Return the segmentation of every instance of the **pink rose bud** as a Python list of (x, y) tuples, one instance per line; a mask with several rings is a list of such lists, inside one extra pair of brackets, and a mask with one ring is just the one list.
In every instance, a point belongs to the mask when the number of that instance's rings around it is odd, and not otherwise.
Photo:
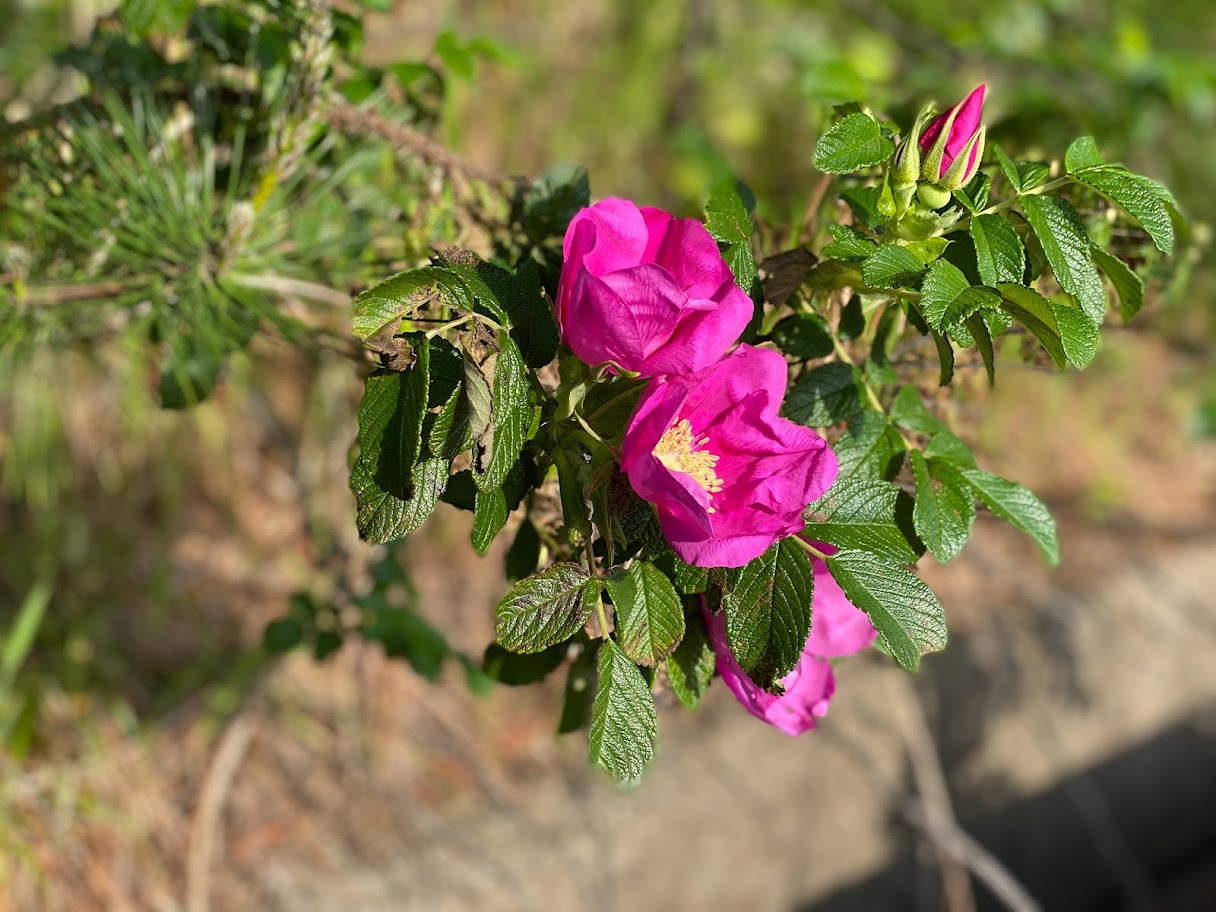
[(734, 352), (697, 374), (652, 378), (638, 403), (622, 442), (622, 467), (636, 493), (655, 505), (661, 529), (680, 559), (700, 567), (740, 567), (757, 557), (777, 541), (804, 528), (802, 509), (825, 493), (837, 473), (837, 460), (825, 440), (809, 429), (778, 416), (787, 385), (787, 363), (778, 352), (740, 345)]
[(696, 372), (714, 363), (739, 338), (755, 311), (751, 299), (738, 287), (713, 238), (700, 221), (676, 218), (656, 208), (639, 208), (628, 200), (609, 198), (579, 212), (571, 222), (564, 240), (564, 259), (556, 306), (563, 344), (589, 365), (609, 364), (645, 377)]
[[(712, 614), (703, 608), (706, 624), (715, 653), (717, 669), (725, 684), (748, 711), (790, 735), (796, 735), (815, 727), (817, 719), (825, 715), (835, 688), (834, 676), (828, 659), (855, 653), (869, 646), (877, 635), (867, 615), (850, 603), (822, 560), (812, 558), (815, 585), (812, 603), (812, 628), (800, 661), (794, 670), (779, 681), (785, 692), (777, 696), (758, 687), (741, 668), (731, 651), (727, 640), (725, 613)], [(830, 546), (816, 543), (816, 547), (829, 554), (836, 550)]]
[(986, 86), (982, 83), (962, 101), (933, 120), (918, 138), (922, 154), (921, 177), (951, 192), (966, 185), (978, 170), (983, 151), (986, 131), (981, 124)]

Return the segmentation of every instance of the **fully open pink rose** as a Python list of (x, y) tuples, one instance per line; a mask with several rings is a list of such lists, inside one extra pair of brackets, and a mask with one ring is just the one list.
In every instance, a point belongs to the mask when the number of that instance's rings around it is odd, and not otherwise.
[[(786, 691), (779, 697), (758, 687), (741, 668), (732, 653), (727, 640), (725, 614), (703, 611), (711, 642), (715, 652), (717, 669), (724, 682), (748, 711), (789, 734), (796, 735), (815, 727), (816, 720), (825, 715), (836, 686), (831, 666), (827, 659), (852, 654), (871, 645), (877, 634), (865, 613), (850, 603), (822, 560), (813, 559), (814, 588), (811, 632), (800, 661), (794, 670), (779, 681)], [(816, 543), (816, 547), (829, 554), (836, 550), (830, 546)]]
[(762, 554), (773, 543), (804, 528), (802, 509), (825, 493), (837, 473), (837, 460), (825, 440), (809, 429), (778, 416), (787, 384), (787, 364), (778, 352), (742, 345), (710, 367), (691, 375), (653, 378), (644, 391), (624, 436), (621, 465), (636, 493), (655, 505), (663, 533), (681, 560), (700, 567), (740, 567)]
[(564, 258), (556, 306), (563, 343), (588, 365), (611, 363), (645, 377), (696, 372), (714, 363), (739, 337), (753, 315), (753, 302), (737, 285), (714, 240), (700, 221), (676, 218), (657, 208), (640, 208), (627, 200), (609, 198), (579, 212), (569, 225), (564, 242)]

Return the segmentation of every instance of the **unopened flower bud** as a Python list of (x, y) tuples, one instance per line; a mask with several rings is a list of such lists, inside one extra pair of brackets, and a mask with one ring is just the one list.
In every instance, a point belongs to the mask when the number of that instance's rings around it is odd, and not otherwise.
[(933, 120), (918, 138), (922, 153), (921, 178), (951, 190), (965, 185), (978, 168), (984, 145), (984, 132), (980, 125), (982, 117), (985, 85), (981, 84), (962, 101)]

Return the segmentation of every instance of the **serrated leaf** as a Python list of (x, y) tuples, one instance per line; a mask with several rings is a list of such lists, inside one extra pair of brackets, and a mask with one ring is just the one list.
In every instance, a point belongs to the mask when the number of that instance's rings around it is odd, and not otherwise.
[(948, 331), (982, 308), (1000, 308), (1000, 296), (995, 290), (982, 286), (971, 286), (960, 269), (952, 263), (943, 259), (935, 262), (930, 268), (921, 288), (920, 308), (927, 323), (938, 332)]
[(413, 486), (401, 495), (387, 491), (378, 480), (376, 471), (361, 455), (352, 470), (351, 485), (357, 504), (356, 523), (361, 538), (373, 544), (387, 543), (417, 530), (432, 513), (443, 492), (449, 476), (449, 461), (433, 458), (425, 459), (414, 467), (411, 480)]
[(646, 561), (635, 561), (627, 570), (613, 575), (605, 581), (605, 587), (613, 603), (617, 642), (630, 658), (639, 665), (655, 666), (670, 654), (684, 636), (685, 626), (683, 608), (679, 595), (666, 575), (653, 564)]
[(992, 148), (997, 158), (1001, 168), (1007, 179), (1011, 185), (1015, 193), (1020, 193), (1022, 189), (1021, 182), (1017, 166), (1006, 154), (999, 145), (993, 143)]
[(1106, 308), (1106, 295), (1099, 275), (1090, 255), (1090, 245), (1079, 215), (1069, 202), (1060, 197), (1039, 195), (1023, 197), (1020, 201), (1029, 223), (1040, 243), (1062, 290), (1076, 297), (1085, 313), (1099, 326), (1104, 319)]
[(943, 649), (947, 642), (945, 615), (939, 600), (927, 585), (901, 565), (865, 551), (841, 550), (827, 558), (828, 569), (850, 602), (867, 614), (879, 634), (879, 645), (896, 659), (903, 668), (912, 671), (918, 669), (922, 654)]
[(875, 252), (877, 246), (875, 242), (853, 227), (845, 225), (833, 225), (827, 228), (833, 239), (833, 243), (825, 247), (822, 251), (823, 256), (844, 261), (862, 261)]
[(823, 519), (813, 518), (807, 523), (806, 532), (810, 538), (843, 548), (857, 548), (883, 555), (899, 563), (912, 563), (919, 557), (921, 550), (914, 531), (912, 498), (898, 486), (887, 481), (855, 478), (843, 482), (837, 481), (820, 500), (808, 508), (807, 516), (821, 515)]
[(654, 755), (654, 744), (657, 733), (657, 715), (651, 693), (642, 674), (637, 667), (615, 643), (610, 640), (601, 644), (598, 661), (598, 687), (592, 710), (590, 737), (590, 756), (593, 762), (624, 783), (636, 782)]
[(672, 582), (678, 592), (684, 595), (696, 595), (706, 592), (709, 582), (709, 572), (707, 568), (693, 566), (684, 562), (672, 552), (668, 551), (655, 561)]
[(841, 362), (832, 362), (813, 369), (800, 377), (788, 393), (783, 408), (785, 416), (796, 422), (811, 427), (825, 427), (847, 419), (856, 414), (861, 408), (856, 369), (851, 365)]
[(910, 454), (916, 487), (915, 505), (913, 516), (917, 534), (938, 563), (945, 563), (954, 557), (967, 542), (976, 516), (975, 497), (969, 484), (958, 471), (947, 463), (929, 462), (920, 451), (912, 450)]
[(484, 555), (507, 521), (509, 514), (506, 496), (502, 488), (489, 491), (479, 490), (475, 497), (474, 522), (471, 534), (472, 544), (479, 555)]
[(952, 240), (942, 237), (931, 237), (923, 240), (913, 241), (906, 245), (906, 249), (910, 252), (926, 267), (942, 256)]
[(905, 449), (903, 439), (880, 412), (865, 410), (850, 425), (847, 432), (832, 445), (838, 461), (837, 485), (851, 478), (874, 478), (889, 480), (898, 472)]
[(890, 413), (892, 421), (899, 426), (920, 434), (931, 436), (946, 430), (945, 425), (928, 410), (916, 388), (909, 385), (901, 388), (892, 403)]
[(511, 328), (510, 333), (520, 350), (525, 363), (531, 368), (541, 368), (547, 365), (556, 357), (559, 344), (559, 331), (552, 309), (542, 294), (540, 277), (535, 262), (523, 259), (513, 273), (493, 263), (483, 261), (476, 264), (476, 273), (493, 294), (510, 319)]
[(1008, 221), (1000, 215), (990, 214), (977, 216), (972, 219), (970, 231), (975, 246), (977, 267), (981, 279), (985, 285), (993, 287), (1003, 282), (1021, 283), (1025, 270), (1025, 249), (1021, 239)]
[(974, 214), (984, 209), (987, 205), (991, 187), (991, 177), (985, 172), (979, 171), (967, 186), (953, 192), (954, 197), (969, 213)]
[(407, 315), (439, 291), (439, 284), (446, 271), (435, 267), (424, 267), (400, 273), (361, 293), (355, 298), (354, 334), (361, 339), (367, 339), (395, 321)]
[[(498, 350), (493, 373), (493, 390), (488, 428), (475, 436), (474, 449), (473, 476), (479, 490), (485, 491), (501, 487), (507, 474), (515, 463), (532, 429), (535, 408), (533, 404), (533, 389), (519, 349), (505, 330), (499, 330), (497, 337)], [(468, 375), (466, 371), (466, 390), (469, 386)]]
[(576, 213), (591, 202), (587, 170), (581, 166), (559, 165), (550, 169), (539, 178), (531, 182), (521, 201), (522, 221), (525, 233), (536, 242), (551, 237), (561, 238)]
[(832, 174), (845, 174), (880, 163), (890, 157), (895, 149), (890, 140), (883, 136), (879, 123), (865, 113), (853, 113), (841, 120), (818, 140), (814, 155), (814, 166), (822, 172)]
[(1159, 250), (1168, 255), (1172, 253), (1174, 241), (1174, 230), (1166, 204), (1156, 183), (1147, 178), (1114, 168), (1094, 168), (1078, 172), (1074, 176), (1115, 203), (1139, 223), (1149, 235)]
[(1049, 301), (1030, 288), (1013, 284), (1002, 284), (999, 289), (1004, 300), (1003, 308), (1034, 335), (1059, 366), (1063, 367), (1066, 359), (1083, 370), (1091, 361), (1097, 350), (1099, 339), (1099, 328), (1082, 310), (1054, 301)]
[(935, 461), (943, 461), (958, 466), (975, 467), (975, 458), (969, 446), (962, 440), (951, 432), (942, 430), (934, 434), (923, 451), (926, 458)]
[(722, 255), (735, 277), (736, 283), (742, 290), (751, 295), (757, 279), (757, 270), (751, 246), (752, 222), (736, 181), (731, 179), (720, 183), (712, 191), (705, 210), (707, 230), (720, 245), (726, 245)]
[(837, 330), (840, 339), (847, 341), (858, 337), (865, 331), (866, 321), (860, 295), (853, 294), (841, 312)]
[(863, 279), (870, 288), (897, 288), (915, 284), (924, 272), (925, 264), (906, 248), (896, 244), (882, 245), (864, 261), (862, 268)]
[(825, 320), (816, 314), (796, 313), (780, 321), (773, 329), (770, 337), (780, 350), (790, 356), (804, 360), (826, 356), (832, 352), (834, 348), (830, 330)]
[(882, 211), (883, 205), (882, 187), (851, 187), (841, 192), (840, 197), (848, 206), (858, 220), (868, 228), (875, 229), (885, 221), (885, 217)]
[(1123, 260), (1103, 249), (1092, 245), (1091, 251), (1095, 264), (1106, 276), (1114, 287), (1120, 303), (1120, 314), (1125, 324), (1129, 322), (1140, 310), (1143, 305), (1144, 295), (1143, 281)]
[(599, 582), (588, 577), (583, 569), (574, 564), (564, 563), (555, 565), (538, 574), (519, 581), (497, 605), (496, 640), (511, 651), (528, 653), (537, 652), (564, 641), (584, 627), (599, 597)]
[(1104, 160), (1097, 147), (1094, 137), (1090, 136), (1082, 136), (1073, 141), (1069, 146), (1065, 155), (1065, 168), (1070, 175), (1084, 169), (1101, 166), (1104, 164)]
[(931, 336), (935, 344), (939, 359), (939, 385), (944, 387), (951, 382), (954, 370), (954, 351), (948, 338), (936, 330), (931, 330)]
[(687, 631), (677, 648), (667, 659), (666, 666), (673, 693), (682, 704), (689, 709), (696, 709), (709, 686), (716, 667), (715, 655), (704, 626), (699, 609), (689, 620)]
[(1059, 548), (1055, 522), (1046, 506), (1028, 489), (1019, 484), (974, 468), (960, 469), (962, 475), (972, 487), (980, 501), (993, 513), (1031, 536), (1048, 562), (1054, 566), (1059, 560)]
[[(472, 442), (469, 419), (468, 402), (461, 388), (456, 388), (431, 423), (427, 436), (427, 449), (430, 456), (450, 462), (459, 454), (470, 447)], [(434, 376), (432, 372), (432, 392), (434, 389)]]
[(811, 562), (803, 547), (790, 537), (769, 548), (765, 553), (742, 568), (734, 585), (723, 599), (728, 643), (739, 664), (758, 686), (768, 689), (795, 668), (802, 655), (810, 632), (814, 582)]
[(1019, 161), (1016, 164), (1018, 171), (1021, 192), (1025, 193), (1041, 185), (1050, 173), (1050, 167), (1046, 163)]

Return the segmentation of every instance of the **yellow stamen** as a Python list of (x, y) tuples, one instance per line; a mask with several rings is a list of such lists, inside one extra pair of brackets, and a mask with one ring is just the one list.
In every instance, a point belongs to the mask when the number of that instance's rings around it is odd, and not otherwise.
[[(653, 450), (653, 455), (669, 469), (689, 475), (703, 490), (712, 495), (722, 491), (723, 481), (716, 473), (716, 465), (720, 456), (700, 448), (708, 445), (709, 437), (693, 440), (690, 422), (684, 418), (664, 433)], [(709, 512), (715, 512), (711, 506)]]

